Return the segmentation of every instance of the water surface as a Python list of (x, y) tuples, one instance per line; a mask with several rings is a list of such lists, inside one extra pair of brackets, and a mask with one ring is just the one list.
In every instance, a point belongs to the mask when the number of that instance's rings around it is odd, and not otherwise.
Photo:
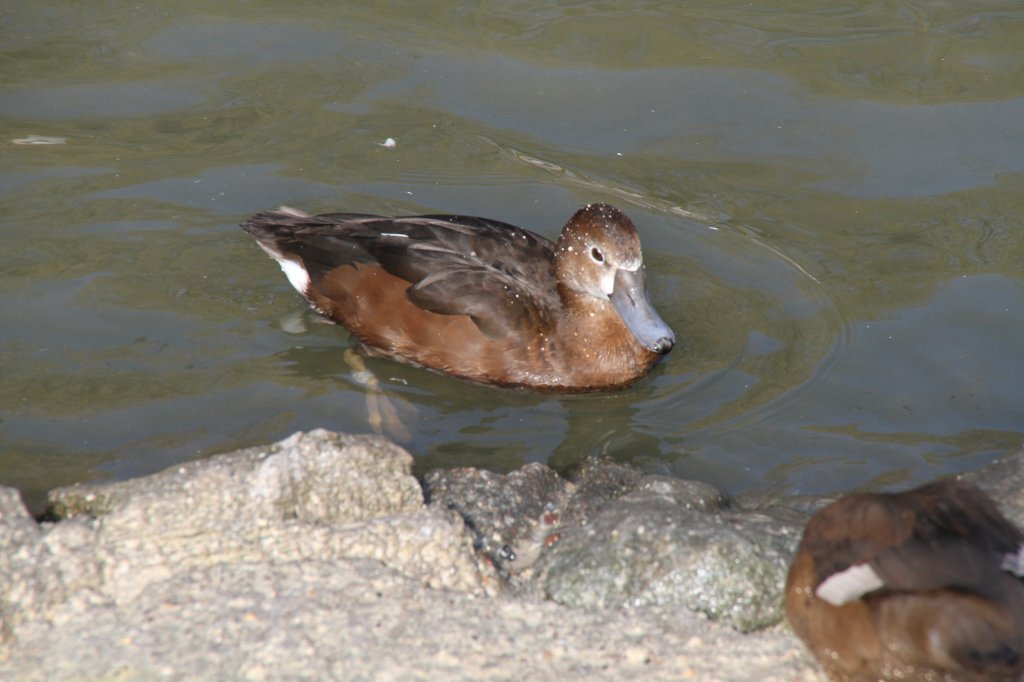
[(318, 426), (366, 432), (368, 391), (342, 357), (353, 342), (342, 328), (317, 324), (276, 267), (237, 226), (249, 213), (279, 205), (390, 214), (452, 212), (492, 216), (554, 237), (569, 214), (586, 202), (607, 200), (627, 212), (641, 229), (653, 299), (681, 343), (653, 375), (620, 394), (555, 396), (476, 386), (383, 360), (367, 361), (410, 433), (404, 443), (422, 467), (475, 465), (504, 471), (534, 460), (567, 469), (592, 454), (607, 454), (654, 471), (705, 480), (732, 492), (811, 492), (900, 486), (975, 467), (1024, 442), (1024, 51), (1024, 8), (1017, 2), (773, 3), (533, 2), (348, 3), (301, 2), (33, 3), (0, 9), (0, 145), (0, 273), (0, 483), (17, 486), (37, 510), (46, 489), (75, 481), (122, 478)]

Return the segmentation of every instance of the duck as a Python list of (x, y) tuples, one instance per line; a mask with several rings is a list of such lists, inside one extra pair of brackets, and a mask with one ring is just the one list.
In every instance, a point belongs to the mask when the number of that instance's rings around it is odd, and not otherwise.
[(607, 203), (590, 203), (573, 213), (555, 242), (529, 230), (488, 218), (457, 215), (382, 216), (356, 213), (311, 214), (289, 207), (257, 213), (240, 226), (278, 263), (290, 283), (320, 315), (348, 329), (368, 355), (384, 357), (483, 384), (557, 392), (587, 392), (624, 388), (648, 373), (675, 346), (675, 335), (651, 304), (637, 228), (623, 212)]
[(815, 514), (807, 524), (786, 580), (784, 606), (790, 625), (834, 681), (896, 680), (1020, 681), (1024, 673), (1024, 533), (1002, 514), (994, 502), (977, 486), (961, 479), (943, 479), (900, 493), (849, 493)]

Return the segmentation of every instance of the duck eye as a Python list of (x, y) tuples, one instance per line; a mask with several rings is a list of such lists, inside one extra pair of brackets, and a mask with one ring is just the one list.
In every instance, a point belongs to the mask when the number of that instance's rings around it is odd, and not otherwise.
[(598, 248), (594, 247), (591, 251), (591, 255), (594, 261), (600, 263), (604, 261), (604, 257), (602, 252)]

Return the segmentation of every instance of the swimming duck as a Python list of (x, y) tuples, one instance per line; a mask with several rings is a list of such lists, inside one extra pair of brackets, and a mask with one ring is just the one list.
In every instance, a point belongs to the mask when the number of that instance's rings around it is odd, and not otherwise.
[(943, 480), (901, 493), (849, 494), (814, 515), (807, 526), (788, 575), (784, 604), (789, 622), (833, 680), (1021, 680), (1024, 669), (1024, 534), (1002, 515), (994, 503), (977, 486), (958, 480)]
[(595, 203), (581, 208), (571, 217), (555, 243), (530, 231), (492, 219), (451, 215), (388, 217), (350, 213), (312, 215), (287, 207), (254, 215), (242, 226), (281, 267), (291, 284), (318, 312), (352, 332), (368, 352), (478, 382), (550, 391), (579, 392), (623, 387), (643, 376), (675, 345), (674, 335), (649, 302), (639, 236), (631, 220), (609, 204)]

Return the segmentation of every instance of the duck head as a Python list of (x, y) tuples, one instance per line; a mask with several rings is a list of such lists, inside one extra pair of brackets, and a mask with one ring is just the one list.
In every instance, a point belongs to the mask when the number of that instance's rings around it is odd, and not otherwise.
[(563, 229), (556, 246), (555, 264), (558, 281), (577, 293), (610, 301), (626, 326), (640, 344), (652, 353), (663, 355), (671, 351), (675, 343), (674, 333), (660, 317), (650, 302), (646, 287), (643, 260), (638, 233), (632, 221), (616, 208), (605, 203), (594, 203), (586, 206), (575, 213)]

